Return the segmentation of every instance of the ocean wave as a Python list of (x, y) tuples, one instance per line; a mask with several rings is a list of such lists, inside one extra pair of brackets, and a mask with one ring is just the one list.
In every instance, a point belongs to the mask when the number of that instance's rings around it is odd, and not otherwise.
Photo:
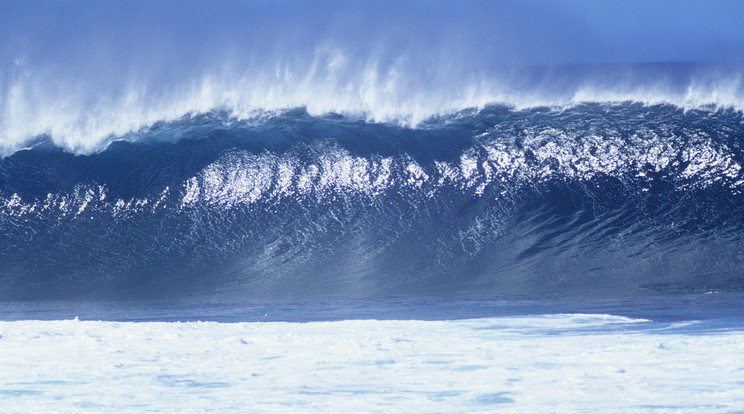
[(735, 111), (685, 111), (673, 106), (624, 105), (580, 105), (559, 110), (545, 108), (518, 110), (497, 106), (429, 121), (414, 129), (338, 116), (315, 117), (304, 111), (289, 112), (257, 122), (241, 122), (217, 113), (160, 124), (139, 137), (111, 143), (105, 150), (88, 155), (75, 155), (44, 144), (0, 159), (0, 218), (3, 297), (119, 295), (218, 295), (235, 299), (345, 297), (445, 292), (511, 294), (623, 294), (739, 290), (742, 210), (742, 113)]
[(600, 7), (541, 2), (471, 1), (466, 3), (387, 1), (369, 3), (332, 0), (311, 3), (291, 1), (203, 4), (137, 0), (123, 4), (82, 0), (73, 4), (14, 2), (0, 13), (0, 258), (0, 299), (91, 296), (122, 297), (209, 295), (241, 299), (329, 297), (342, 298), (434, 293), (543, 294), (628, 294), (742, 290), (741, 280), (744, 93), (744, 40), (738, 19), (743, 7), (734, 1), (713, 8), (691, 2), (675, 5), (675, 14), (654, 3), (605, 3)]

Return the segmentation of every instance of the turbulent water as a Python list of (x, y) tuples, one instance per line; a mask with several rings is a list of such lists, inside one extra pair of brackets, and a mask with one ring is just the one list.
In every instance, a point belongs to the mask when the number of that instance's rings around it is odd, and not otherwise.
[(0, 159), (0, 298), (9, 299), (96, 297), (136, 298), (191, 297), (243, 300), (378, 297), (406, 294), (593, 295), (729, 292), (743, 289), (744, 120), (740, 111), (711, 108), (687, 111), (671, 105), (644, 105), (627, 102), (521, 109), (492, 106), (431, 118), (414, 128), (331, 114), (315, 117), (300, 109), (241, 120), (221, 112), (192, 115), (127, 134), (96, 153), (77, 155), (64, 151), (42, 136), (33, 146)]
[(210, 1), (0, 0), (0, 406), (3, 412), (494, 412), (744, 412), (744, 38), (742, 1), (542, 0)]

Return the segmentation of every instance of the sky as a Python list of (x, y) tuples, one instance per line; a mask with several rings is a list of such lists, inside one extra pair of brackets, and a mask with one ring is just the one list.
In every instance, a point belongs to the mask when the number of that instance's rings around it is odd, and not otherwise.
[(0, 3), (0, 35), (3, 63), (24, 58), (38, 62), (74, 59), (89, 63), (106, 59), (144, 59), (155, 65), (171, 62), (183, 63), (227, 55), (268, 60), (275, 53), (286, 55), (325, 43), (340, 45), (362, 54), (383, 53), (433, 54), (451, 52), (484, 65), (658, 62), (679, 61), (744, 61), (744, 2), (731, 0), (613, 0), (439, 1), (435, 0), (393, 1), (250, 1), (78, 1), (74, 2), (9, 0)]

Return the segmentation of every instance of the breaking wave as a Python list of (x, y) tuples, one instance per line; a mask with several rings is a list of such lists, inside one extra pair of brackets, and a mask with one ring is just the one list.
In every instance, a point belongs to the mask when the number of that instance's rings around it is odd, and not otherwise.
[(720, 109), (686, 110), (674, 106), (621, 103), (526, 109), (492, 106), (427, 119), (414, 128), (334, 114), (320, 116), (298, 109), (244, 121), (223, 112), (209, 112), (158, 124), (109, 143), (105, 149), (86, 155), (67, 153), (48, 138), (0, 160), (0, 295), (3, 299), (84, 297), (214, 297), (244, 300), (374, 297), (406, 294), (609, 295), (739, 291), (743, 286), (744, 122), (740, 111)]
[(376, 297), (413, 294), (594, 295), (734, 291), (742, 289), (743, 180), (744, 36), (739, 19), (744, 9), (739, 2), (674, 4), (674, 14), (657, 2), (604, 2), (600, 5), (542, 1), (316, 1), (189, 2), (151, 1), (106, 2), (83, 0), (73, 3), (24, 1), (3, 3), (0, 26), (0, 300), (84, 297), (212, 297), (240, 300)]

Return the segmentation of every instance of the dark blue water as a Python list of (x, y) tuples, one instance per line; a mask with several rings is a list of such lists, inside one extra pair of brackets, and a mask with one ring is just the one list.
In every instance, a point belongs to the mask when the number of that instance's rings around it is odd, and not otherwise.
[(736, 294), (744, 289), (744, 172), (744, 121), (740, 112), (718, 109), (686, 111), (670, 105), (584, 104), (570, 108), (518, 110), (497, 106), (431, 119), (415, 129), (335, 115), (311, 116), (301, 109), (255, 121), (240, 121), (218, 112), (188, 117), (130, 134), (89, 156), (64, 152), (40, 136), (35, 146), (0, 159), (0, 301), (170, 301), (176, 303), (286, 303), (433, 297), (568, 298), (574, 300), (620, 300), (671, 295)]
[(557, 314), (609, 314), (647, 320), (647, 323), (631, 326), (623, 325), (623, 329), (649, 329), (688, 334), (744, 329), (744, 294), (691, 294), (654, 296), (614, 299), (583, 299), (554, 297), (526, 298), (483, 296), (413, 296), (393, 298), (289, 302), (282, 301), (260, 302), (187, 303), (168, 301), (113, 301), (87, 300), (7, 302), (0, 304), (0, 320), (54, 320), (67, 319), (142, 322), (162, 321), (167, 322), (209, 321), (224, 322), (303, 322), (365, 319), (388, 320), (449, 320)]

